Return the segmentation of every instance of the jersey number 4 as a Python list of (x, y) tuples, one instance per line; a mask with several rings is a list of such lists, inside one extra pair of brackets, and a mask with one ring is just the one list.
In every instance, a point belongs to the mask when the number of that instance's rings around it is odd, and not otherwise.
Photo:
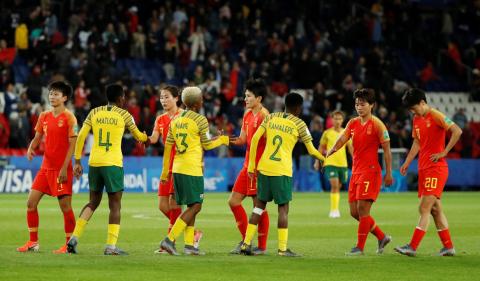
[(276, 156), (283, 142), (283, 140), (281, 136), (277, 135), (275, 135), (273, 139), (273, 145), (276, 146), (275, 150), (271, 155), (269, 159), (273, 161), (281, 161), (281, 158), (277, 157)]
[(103, 137), (102, 136), (102, 129), (99, 129), (99, 141), (98, 145), (101, 147), (105, 147), (105, 151), (108, 152), (110, 147), (114, 144), (110, 143), (110, 132), (107, 131), (106, 134), (106, 138), (105, 142), (102, 142)]

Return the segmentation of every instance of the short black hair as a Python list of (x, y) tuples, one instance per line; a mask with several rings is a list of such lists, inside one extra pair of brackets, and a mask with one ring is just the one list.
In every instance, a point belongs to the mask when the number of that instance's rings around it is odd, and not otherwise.
[(246, 84), (245, 89), (251, 92), (256, 96), (254, 97), (262, 97), (262, 102), (267, 94), (267, 88), (266, 84), (263, 79), (259, 78), (256, 79), (251, 79), (247, 80)]
[(182, 103), (180, 95), (181, 92), (179, 88), (173, 85), (167, 85), (160, 89), (160, 91), (164, 90), (169, 92), (174, 98), (178, 98), (177, 104), (178, 108)]
[(411, 88), (406, 90), (402, 98), (402, 102), (405, 107), (410, 108), (418, 104), (423, 100), (426, 104), (427, 102), (426, 95), (424, 91), (420, 89), (416, 88)]
[(299, 107), (302, 107), (303, 103), (303, 97), (299, 94), (294, 92), (290, 92), (285, 98), (285, 106), (288, 111), (292, 111)]
[(106, 86), (106, 94), (108, 102), (113, 102), (113, 103), (117, 102), (118, 98), (124, 95), (124, 90), (122, 86), (118, 84), (110, 84)]
[(53, 90), (58, 91), (62, 93), (62, 96), (66, 96), (67, 97), (67, 101), (72, 97), (73, 91), (72, 87), (71, 86), (68, 82), (64, 81), (55, 81), (51, 83), (50, 83), (48, 87), (48, 90), (51, 91)]
[(376, 101), (375, 91), (373, 89), (369, 88), (361, 88), (363, 89), (358, 89), (354, 91), (353, 96), (354, 96), (354, 100), (358, 99), (363, 100), (370, 104), (374, 104)]

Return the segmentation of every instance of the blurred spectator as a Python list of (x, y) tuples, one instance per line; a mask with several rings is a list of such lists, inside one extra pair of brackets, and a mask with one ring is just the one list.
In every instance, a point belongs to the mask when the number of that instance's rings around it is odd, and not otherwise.
[(466, 127), (468, 123), (468, 119), (465, 113), (465, 112), (464, 108), (458, 108), (458, 109), (452, 118), (452, 121), (456, 124), (462, 129), (466, 128)]
[(8, 82), (5, 91), (4, 99), (5, 101), (5, 105), (4, 112), (5, 116), (9, 118), (12, 112), (16, 112), (18, 109), (18, 104), (19, 98), (14, 89), (14, 85), (12, 82)]

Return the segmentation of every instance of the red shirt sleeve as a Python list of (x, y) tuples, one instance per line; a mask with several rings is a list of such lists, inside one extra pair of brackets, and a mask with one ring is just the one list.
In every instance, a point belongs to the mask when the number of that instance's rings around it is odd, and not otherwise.
[(39, 117), (36, 124), (35, 129), (36, 132), (41, 134), (45, 133), (43, 131), (43, 123), (45, 116), (45, 114), (46, 113), (42, 112)]
[(386, 127), (382, 121), (378, 119), (374, 119), (375, 128), (377, 132), (377, 136), (380, 143), (384, 143), (388, 141), (390, 141), (390, 139), (388, 131)]
[(69, 125), (68, 132), (68, 136), (71, 137), (76, 137), (78, 134), (78, 128), (77, 121), (76, 117), (72, 114), (70, 113), (68, 116), (68, 127)]
[(449, 119), (449, 118), (439, 111), (435, 110), (432, 110), (431, 113), (432, 118), (435, 123), (439, 126), (443, 128), (444, 130), (448, 130), (454, 123), (453, 121)]

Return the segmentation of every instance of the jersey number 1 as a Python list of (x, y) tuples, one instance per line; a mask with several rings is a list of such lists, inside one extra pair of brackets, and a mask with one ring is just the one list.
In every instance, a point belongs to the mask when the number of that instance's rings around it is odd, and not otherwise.
[(102, 129), (99, 129), (99, 144), (97, 144), (101, 147), (103, 146), (105, 147), (105, 151), (108, 152), (110, 147), (112, 146), (112, 143), (110, 143), (110, 132), (107, 131), (106, 134), (106, 141), (104, 142), (102, 142)]
[(281, 136), (277, 135), (275, 135), (273, 139), (273, 144), (274, 146), (277, 145), (275, 150), (272, 154), (271, 153), (270, 160), (275, 161), (281, 161), (281, 158), (277, 157), (276, 156), (283, 142), (283, 140)]

